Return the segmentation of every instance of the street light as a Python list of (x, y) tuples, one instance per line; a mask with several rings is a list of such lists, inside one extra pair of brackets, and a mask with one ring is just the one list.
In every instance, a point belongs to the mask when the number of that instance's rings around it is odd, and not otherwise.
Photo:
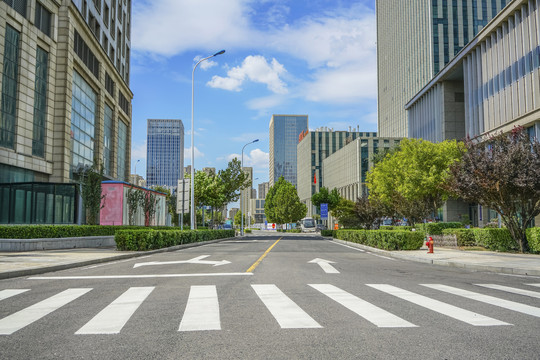
[(219, 55), (225, 53), (225, 50), (222, 50), (212, 55), (198, 61), (194, 67), (192, 73), (192, 94), (191, 129), (191, 198), (190, 196), (191, 202), (191, 215), (190, 213), (191, 230), (195, 230), (195, 214), (194, 191), (194, 76), (195, 70), (200, 63), (206, 60)]
[[(241, 236), (245, 235), (244, 234), (243, 221), (244, 215), (245, 217), (243, 206), (243, 197), (241, 192), (240, 199), (241, 219)], [(241, 166), (243, 172), (243, 154), (245, 147), (251, 144), (259, 141), (259, 139), (256, 139), (244, 145), (242, 149), (241, 162)]]
[(138, 159), (135, 164), (134, 174), (136, 175), (137, 174), (136, 171), (136, 167), (138, 162), (140, 162), (140, 159)]

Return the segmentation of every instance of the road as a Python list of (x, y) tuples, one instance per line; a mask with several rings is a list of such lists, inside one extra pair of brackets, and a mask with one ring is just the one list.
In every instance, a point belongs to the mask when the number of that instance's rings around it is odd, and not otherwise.
[(28, 277), (0, 281), (0, 359), (409, 359), (539, 359), (540, 353), (540, 278), (478, 273), (393, 259), (339, 244), (315, 235), (286, 234), (282, 237), (269, 233), (171, 252)]

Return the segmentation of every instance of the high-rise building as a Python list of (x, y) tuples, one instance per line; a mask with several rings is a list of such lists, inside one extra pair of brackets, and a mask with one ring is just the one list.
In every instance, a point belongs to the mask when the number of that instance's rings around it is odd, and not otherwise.
[(297, 183), (297, 146), (299, 134), (308, 130), (308, 115), (273, 115), (270, 122), (269, 129), (270, 150), (269, 153), (269, 179), (270, 187), (274, 185), (278, 180), (282, 176), (296, 187)]
[[(326, 185), (322, 176), (326, 170), (323, 167), (323, 160), (357, 139), (376, 139), (377, 133), (373, 132), (361, 132), (356, 128), (349, 127), (349, 131), (336, 131), (324, 127), (310, 132), (306, 131), (300, 135), (297, 147), (297, 177), (298, 179), (297, 190), (300, 201), (306, 205), (308, 209), (308, 216), (319, 213), (319, 209), (315, 209), (311, 204), (311, 198), (314, 194), (319, 192), (320, 188)], [(350, 168), (350, 164), (342, 164), (345, 168)]]
[(263, 182), (265, 183), (260, 183), (258, 186), (258, 198), (261, 199), (265, 199), (269, 189), (269, 182)]
[(397, 0), (376, 0), (377, 24), (378, 104), (378, 132), (381, 137), (409, 137), (408, 120), (404, 105), (467, 44), (510, 0), (464, 0), (442, 1), (420, 0), (409, 1)]
[(176, 188), (179, 179), (183, 179), (184, 173), (184, 127), (182, 121), (178, 119), (148, 119), (147, 130), (147, 186), (153, 186), (157, 185), (172, 188)]
[(131, 1), (33, 0), (0, 0), (0, 66), (3, 70), (0, 76), (1, 101), (0, 108), (0, 223), (74, 223), (82, 218), (75, 187), (93, 163), (103, 165), (105, 178), (126, 181), (129, 175), (131, 132), (131, 102), (133, 95), (129, 87), (130, 57)]

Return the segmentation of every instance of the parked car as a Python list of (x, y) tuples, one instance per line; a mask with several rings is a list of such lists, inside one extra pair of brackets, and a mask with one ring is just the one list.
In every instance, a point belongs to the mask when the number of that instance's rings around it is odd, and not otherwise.
[(316, 224), (316, 231), (326, 230), (326, 226), (323, 224)]
[(232, 225), (230, 224), (224, 224), (223, 227), (224, 230), (230, 230), (232, 229)]

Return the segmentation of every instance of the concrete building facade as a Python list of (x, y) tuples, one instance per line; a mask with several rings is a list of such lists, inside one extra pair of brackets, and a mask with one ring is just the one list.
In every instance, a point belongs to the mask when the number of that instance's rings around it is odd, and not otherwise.
[(184, 127), (182, 121), (178, 119), (147, 119), (147, 177), (146, 175), (147, 186), (165, 186), (172, 189), (177, 187), (177, 181), (184, 178)]
[(409, 137), (407, 113), (404, 108), (406, 103), (466, 45), (470, 42), (485, 25), (511, 1), (507, 0), (452, 0), (446, 1), (416, 0), (412, 1), (392, 0), (376, 0), (377, 26), (378, 108), (378, 132), (381, 137)]
[[(13, 204), (9, 212), (21, 214), (15, 220), (7, 218), (7, 222), (37, 223), (50, 221), (37, 215), (35, 207), (41, 204), (48, 208), (47, 201), (54, 196), (50, 190), (13, 190), (15, 183), (51, 183), (62, 184), (77, 183), (86, 170), (95, 162), (103, 165), (106, 178), (124, 181), (128, 179), (129, 173), (131, 134), (131, 102), (133, 95), (129, 87), (129, 72), (131, 12), (131, 2), (119, 0), (88, 1), (56, 0), (13, 0), (0, 2), (0, 66), (3, 70), (0, 79), (2, 98), (0, 104), (0, 182), (12, 186), (2, 191), (0, 202)], [(61, 223), (73, 223), (78, 206), (73, 206), (73, 200), (64, 202), (65, 212), (73, 215), (61, 220)]]
[(286, 180), (296, 186), (297, 184), (297, 149), (298, 137), (300, 133), (308, 130), (308, 115), (273, 115), (270, 121), (269, 130), (269, 182), (271, 188), (282, 175)]
[(265, 183), (260, 183), (258, 186), (258, 198), (261, 199), (265, 199), (267, 194), (269, 190), (269, 182), (263, 182)]

